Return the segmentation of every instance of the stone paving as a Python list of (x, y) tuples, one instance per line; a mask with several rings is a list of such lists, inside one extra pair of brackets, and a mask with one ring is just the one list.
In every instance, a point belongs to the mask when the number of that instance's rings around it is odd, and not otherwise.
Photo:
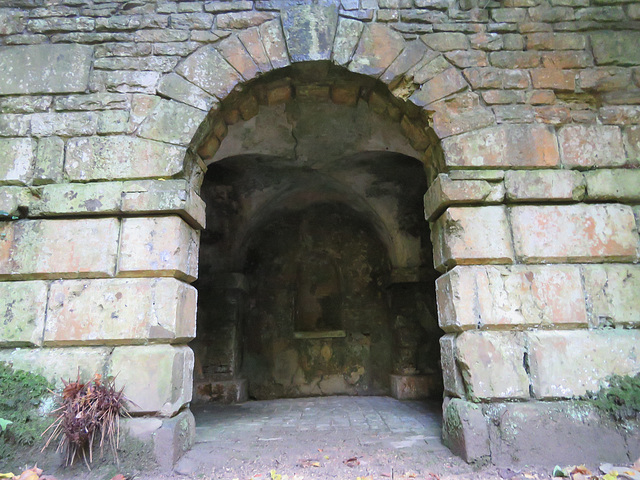
[(439, 474), (471, 472), (471, 468), (454, 455), (441, 443), (441, 407), (439, 402), (401, 401), (385, 397), (321, 397), (313, 398), (256, 401), (232, 405), (209, 405), (194, 409), (197, 425), (196, 446), (181, 459), (176, 468), (177, 473), (194, 477), (201, 475), (210, 478), (271, 478), (270, 470), (294, 478), (354, 478), (372, 475), (376, 478), (400, 478), (414, 474), (423, 477), (430, 472)]

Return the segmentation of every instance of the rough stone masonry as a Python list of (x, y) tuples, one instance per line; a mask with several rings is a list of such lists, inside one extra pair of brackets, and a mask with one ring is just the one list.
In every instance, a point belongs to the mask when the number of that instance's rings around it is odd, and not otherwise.
[[(224, 140), (233, 125), (256, 126), (265, 111), (301, 100), (361, 109), (394, 123), (424, 168), (428, 187), (423, 203), (432, 238), (439, 324), (446, 334), (440, 340), (444, 394), (444, 438), (455, 451), (469, 461), (517, 464), (548, 456), (550, 446), (533, 443), (535, 431), (570, 449), (559, 449), (560, 461), (606, 458), (621, 461), (640, 455), (640, 434), (601, 429), (603, 419), (571, 402), (612, 375), (640, 372), (640, 235), (640, 2), (632, 0), (241, 0), (236, 1), (60, 0), (4, 0), (0, 6), (0, 360), (41, 373), (57, 383), (61, 377), (115, 373), (135, 405), (130, 433), (155, 445), (169, 467), (193, 441), (192, 397), (194, 354), (187, 344), (196, 334), (196, 288), (200, 231), (205, 228), (205, 205), (199, 193), (205, 171), (221, 148), (229, 156), (248, 153), (242, 143)], [(415, 267), (409, 256), (395, 255), (398, 272)], [(391, 232), (390, 248), (403, 253), (404, 240)], [(359, 149), (384, 150), (384, 145), (370, 143)]]

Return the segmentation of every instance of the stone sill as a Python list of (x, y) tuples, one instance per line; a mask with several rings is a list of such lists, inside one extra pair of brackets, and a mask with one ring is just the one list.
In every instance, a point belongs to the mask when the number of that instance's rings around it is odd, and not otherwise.
[(330, 331), (302, 331), (294, 332), (294, 339), (311, 339), (334, 338), (345, 338), (347, 333), (343, 330), (332, 330)]

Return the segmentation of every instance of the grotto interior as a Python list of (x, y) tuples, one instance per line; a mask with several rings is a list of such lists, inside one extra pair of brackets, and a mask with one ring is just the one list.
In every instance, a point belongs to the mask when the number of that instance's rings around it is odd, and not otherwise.
[[(264, 78), (221, 105), (229, 127), (218, 150), (209, 160), (201, 192), (207, 206), (207, 227), (201, 236), (197, 337), (191, 344), (196, 354), (194, 402), (234, 402), (246, 400), (327, 395), (391, 395), (398, 398), (440, 397), (442, 393), (434, 283), (437, 273), (434, 269), (428, 223), (424, 219), (422, 198), (429, 184), (423, 154), (406, 139), (407, 116), (384, 87), (321, 63), (311, 64)], [(206, 151), (206, 135), (201, 149)]]

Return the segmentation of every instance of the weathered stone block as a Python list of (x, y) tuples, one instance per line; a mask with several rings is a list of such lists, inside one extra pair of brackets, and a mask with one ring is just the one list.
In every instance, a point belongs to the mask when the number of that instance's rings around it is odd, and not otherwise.
[(442, 382), (439, 374), (419, 375), (402, 375), (392, 374), (390, 377), (390, 388), (392, 397), (399, 400), (416, 400), (432, 398), (436, 397), (442, 390)]
[(556, 465), (579, 465), (583, 458), (591, 458), (595, 463), (606, 462), (625, 463), (628, 449), (623, 432), (616, 424), (600, 414), (594, 406), (583, 403), (553, 401), (555, 402), (513, 402), (487, 405), (483, 407), (489, 430), (492, 463), (500, 467), (519, 468), (534, 464), (551, 469)]
[(260, 68), (256, 65), (251, 56), (244, 47), (238, 36), (234, 35), (219, 42), (216, 46), (228, 63), (246, 80), (250, 80), (256, 77), (260, 72)]
[(415, 40), (407, 43), (400, 54), (387, 69), (380, 78), (384, 82), (390, 85), (390, 88), (394, 88), (403, 76), (408, 71), (424, 58), (425, 54), (427, 53), (427, 49), (424, 43), (418, 40)]
[(425, 212), (425, 216), (428, 221), (434, 221), (443, 210), (450, 205), (482, 203), (482, 204), (501, 203), (504, 197), (504, 188), (502, 183), (493, 183), (483, 180), (451, 180), (450, 176), (446, 174), (439, 174), (435, 181), (431, 184), (424, 198)]
[(276, 19), (263, 23), (259, 26), (260, 36), (264, 49), (268, 56), (272, 66), (275, 69), (287, 67), (291, 63), (281, 27), (280, 21)]
[(590, 205), (579, 204), (562, 206), (517, 206), (510, 209), (515, 248), (518, 258), (527, 263), (585, 262), (590, 263), (606, 261), (629, 261), (637, 258), (638, 235), (631, 207), (617, 204), (599, 205)]
[(599, 31), (591, 34), (591, 41), (596, 64), (601, 65), (609, 65), (609, 64), (626, 66), (631, 65), (640, 65), (640, 51), (637, 47), (640, 42), (640, 32), (634, 31)]
[(25, 282), (0, 282), (0, 346), (42, 346), (42, 333), (44, 326), (48, 287), (47, 281), (27, 281)]
[(534, 171), (520, 170), (512, 170), (505, 173), (504, 185), (506, 190), (506, 199), (514, 201), (546, 201), (550, 200), (563, 201), (580, 201), (584, 197), (585, 191), (584, 177), (579, 172), (568, 170), (538, 170)]
[(616, 169), (605, 169), (585, 172), (585, 176), (587, 189), (587, 199), (592, 200), (616, 200), (622, 202), (636, 202), (640, 200), (640, 170), (634, 170), (626, 169), (622, 170)]
[(2, 160), (0, 163), (0, 185), (26, 185), (31, 181), (34, 165), (34, 151), (36, 147), (36, 142), (28, 138), (0, 138), (0, 157)]
[(640, 265), (621, 264), (617, 265), (582, 265), (582, 271), (587, 302), (590, 306), (590, 324), (595, 327), (607, 327), (614, 325), (636, 326), (640, 325), (640, 309), (638, 309), (638, 293), (640, 289)]
[(597, 391), (606, 377), (614, 374), (621, 375), (634, 375), (640, 371), (640, 330), (580, 330), (576, 331), (549, 331), (527, 332), (530, 371), (534, 395), (540, 399), (570, 398), (583, 395), (590, 391)]
[(104, 219), (66, 220), (27, 220), (0, 224), (0, 279), (49, 278), (64, 278), (106, 276), (113, 275), (117, 253), (119, 221), (113, 218)]
[(492, 127), (447, 138), (442, 141), (446, 164), (451, 167), (529, 167), (540, 168), (557, 166), (559, 159), (558, 148), (553, 128), (542, 125), (501, 125), (496, 127)]
[(28, 188), (25, 188), (17, 186), (4, 186), (0, 188), (0, 219), (8, 219), (11, 217), (19, 217), (20, 213), (19, 208), (29, 204), (30, 197)]
[(193, 281), (197, 278), (198, 264), (199, 233), (178, 216), (169, 216), (165, 217), (139, 218), (128, 218), (122, 220), (122, 228), (118, 266), (118, 275), (130, 277), (149, 276), (153, 277), (162, 276), (173, 276), (189, 282)]
[(485, 206), (481, 207), (450, 207), (432, 226), (432, 239), (434, 247), (434, 265), (440, 272), (453, 266), (463, 264), (512, 263), (514, 259), (514, 255), (507, 221), (505, 208), (501, 206)]
[(99, 183), (77, 184), (52, 184), (41, 187), (36, 190), (38, 194), (30, 205), (29, 213), (34, 216), (57, 216), (77, 213), (98, 214), (116, 213), (120, 210), (122, 182), (100, 182)]
[(350, 71), (376, 77), (382, 74), (391, 64), (401, 52), (404, 47), (404, 40), (402, 36), (388, 27), (380, 24), (373, 23), (365, 26), (358, 45), (351, 62), (348, 67)]
[(465, 331), (456, 338), (456, 357), (465, 382), (467, 397), (473, 401), (484, 400), (509, 399), (529, 399), (529, 379), (524, 366), (525, 350), (525, 335), (521, 332), (499, 332)]
[(72, 345), (137, 344), (153, 342), (182, 343), (195, 337), (196, 292), (194, 288), (178, 280), (156, 278), (152, 279), (108, 279), (57, 281), (51, 284), (44, 337), (45, 345), (61, 346)]
[(338, 10), (335, 5), (325, 4), (304, 4), (287, 8), (282, 11), (282, 25), (289, 53), (293, 62), (325, 60), (330, 60), (338, 19)]
[(3, 47), (0, 57), (0, 95), (84, 92), (88, 85), (93, 47), (84, 45), (62, 44), (43, 44), (41, 45), (32, 45)]
[(178, 101), (207, 112), (213, 108), (218, 102), (216, 98), (207, 93), (199, 87), (193, 84), (182, 77), (174, 73), (170, 73), (162, 78), (157, 89), (158, 93)]
[(164, 181), (150, 180), (124, 181), (122, 193), (122, 204), (121, 208), (123, 212), (148, 213), (177, 213), (196, 229), (203, 229), (206, 223), (205, 206), (204, 202), (189, 186), (187, 180), (170, 180)]
[(339, 65), (346, 65), (351, 59), (354, 53), (364, 27), (364, 23), (359, 21), (347, 18), (340, 18), (338, 24), (336, 32), (332, 54), (332, 60)]
[(58, 111), (62, 110), (81, 111), (97, 111), (104, 110), (127, 109), (131, 106), (127, 95), (115, 93), (99, 92), (99, 93), (59, 96), (55, 98), (54, 105), (54, 109)]
[(615, 126), (591, 125), (570, 125), (561, 128), (558, 133), (562, 164), (569, 167), (593, 167), (620, 166), (625, 164), (626, 160), (620, 129)]
[(117, 388), (125, 387), (125, 394), (133, 403), (130, 411), (140, 414), (145, 413), (155, 413), (161, 416), (172, 416), (191, 400), (193, 380), (192, 375), (194, 363), (193, 351), (188, 346), (154, 345), (145, 346), (124, 346), (115, 348), (109, 360), (108, 369), (109, 375), (115, 376)]
[(430, 48), (437, 51), (465, 50), (469, 48), (469, 41), (467, 37), (464, 33), (454, 32), (439, 32), (435, 33), (427, 33), (419, 38)]
[(587, 312), (579, 266), (458, 266), (436, 280), (439, 325), (448, 332), (476, 329), (500, 329), (519, 326), (534, 327), (562, 326), (567, 327), (587, 326)]
[(202, 47), (188, 57), (178, 66), (176, 71), (190, 82), (201, 88), (208, 93), (215, 96), (220, 99), (224, 99), (238, 83), (242, 81), (240, 74), (226, 62), (222, 55), (211, 45), (207, 45)]
[(161, 467), (168, 470), (172, 468), (182, 455), (188, 451), (193, 446), (196, 436), (196, 431), (195, 418), (189, 409), (185, 410), (172, 418), (163, 420), (162, 425), (154, 434), (154, 453), (157, 461)]
[(445, 399), (443, 407), (443, 443), (455, 454), (461, 456), (466, 462), (471, 462), (487, 460), (490, 454), (489, 432), (487, 422), (479, 405), (459, 399)]
[(440, 339), (440, 358), (443, 377), (443, 382), (444, 392), (446, 396), (460, 397), (464, 397), (465, 393), (463, 379), (456, 362), (455, 353), (455, 341), (456, 335), (452, 334), (445, 334)]
[(271, 70), (271, 64), (267, 55), (264, 49), (264, 47), (260, 38), (259, 30), (256, 26), (237, 33), (238, 37), (260, 71), (265, 73)]
[(207, 113), (194, 107), (179, 102), (166, 100), (161, 100), (150, 114), (141, 125), (139, 131), (139, 136), (145, 138), (181, 146), (187, 146), (194, 136), (198, 128), (205, 118)]
[(420, 89), (413, 93), (409, 100), (415, 104), (422, 107), (467, 88), (468, 84), (464, 78), (456, 68), (450, 68), (435, 76), (420, 87)]
[(184, 148), (150, 140), (125, 136), (108, 136), (103, 137), (73, 138), (67, 141), (65, 168), (65, 172), (71, 180), (105, 180), (158, 177), (163, 178), (174, 176), (182, 172), (186, 149)]
[(631, 126), (625, 129), (623, 135), (624, 143), (628, 156), (628, 163), (631, 165), (640, 165), (640, 125), (636, 126)]
[(29, 349), (25, 348), (5, 349), (0, 349), (0, 361), (12, 364), (15, 368), (39, 374), (43, 376), (58, 388), (63, 387), (63, 381), (76, 380), (79, 374), (81, 381), (87, 381), (93, 378), (96, 373), (105, 374), (105, 366), (112, 349), (108, 347), (76, 347), (72, 348), (39, 348)]
[(53, 113), (36, 113), (31, 116), (31, 130), (33, 135), (37, 137), (47, 137), (55, 135), (68, 136), (92, 135), (96, 133), (97, 129), (97, 115), (93, 112), (57, 112)]
[(28, 136), (30, 121), (29, 116), (18, 114), (0, 114), (0, 136), (5, 137), (21, 137)]
[(52, 183), (57, 183), (62, 180), (64, 159), (64, 141), (59, 137), (46, 137), (38, 140), (33, 177), (33, 184), (38, 185)]

